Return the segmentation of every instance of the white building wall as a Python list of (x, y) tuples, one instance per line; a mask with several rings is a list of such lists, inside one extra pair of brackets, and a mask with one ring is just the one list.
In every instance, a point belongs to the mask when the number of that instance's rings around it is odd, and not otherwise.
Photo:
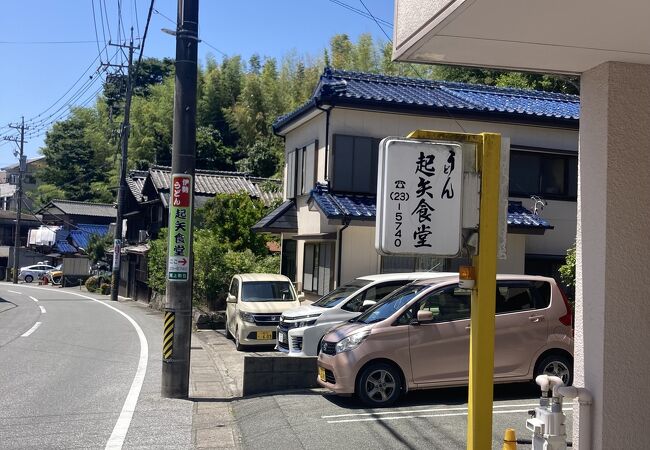
[(523, 234), (518, 234), (508, 233), (506, 241), (506, 250), (507, 258), (503, 260), (497, 260), (497, 273), (504, 274), (524, 274), (526, 246), (526, 239), (527, 235)]
[(341, 285), (355, 278), (360, 276), (379, 273), (380, 269), (380, 257), (374, 248), (375, 230), (375, 226), (349, 226), (343, 233)]
[[(565, 255), (567, 249), (573, 245), (576, 238), (577, 202), (567, 201), (548, 200), (547, 204), (539, 214), (543, 218), (549, 222), (554, 228), (546, 231), (543, 235), (528, 235), (526, 242), (526, 253), (548, 255)], [(528, 198), (519, 198), (511, 197), (512, 200), (522, 201), (523, 206), (533, 211), (534, 207), (534, 202)]]
[(403, 136), (417, 129), (422, 129), (453, 132), (465, 132), (472, 133), (489, 132), (500, 133), (504, 136), (510, 137), (512, 146), (522, 145), (560, 150), (578, 151), (578, 135), (577, 130), (573, 130), (525, 125), (516, 125), (494, 122), (459, 120), (444, 118), (425, 117), (414, 115), (374, 112), (336, 107), (331, 111), (330, 130), (331, 134), (347, 134), (382, 138), (388, 136)]

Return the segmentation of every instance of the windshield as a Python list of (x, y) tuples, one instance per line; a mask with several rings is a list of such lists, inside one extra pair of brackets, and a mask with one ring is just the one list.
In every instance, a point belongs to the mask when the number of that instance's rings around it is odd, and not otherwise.
[(248, 302), (260, 302), (283, 301), (294, 301), (295, 299), (289, 282), (283, 281), (250, 281), (242, 283), (241, 300)]
[(420, 292), (425, 289), (431, 286), (427, 284), (409, 284), (399, 289), (383, 299), (369, 309), (353, 321), (368, 324), (379, 322), (389, 317), (404, 306)]
[(369, 280), (354, 280), (354, 281), (341, 286), (325, 295), (312, 304), (315, 306), (326, 308), (332, 308), (361, 288), (371, 283)]

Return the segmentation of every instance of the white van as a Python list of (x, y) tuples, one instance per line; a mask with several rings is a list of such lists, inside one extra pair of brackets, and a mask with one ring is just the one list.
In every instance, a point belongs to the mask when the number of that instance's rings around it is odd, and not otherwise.
[(458, 274), (438, 272), (415, 272), (372, 275), (360, 277), (334, 290), (322, 297), (311, 305), (294, 308), (282, 314), (277, 331), (277, 340), (276, 349), (291, 356), (317, 356), (321, 339), (331, 327), (354, 318), (361, 314), (364, 310), (395, 290), (415, 280), (428, 279)]

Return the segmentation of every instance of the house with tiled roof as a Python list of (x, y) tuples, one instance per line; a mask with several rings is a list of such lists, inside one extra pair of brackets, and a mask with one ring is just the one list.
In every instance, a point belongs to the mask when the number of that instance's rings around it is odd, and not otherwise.
[[(150, 293), (147, 283), (147, 263), (146, 254), (149, 248), (146, 240), (156, 237), (161, 228), (167, 227), (168, 223), (171, 167), (154, 165), (145, 171), (131, 171), (127, 177), (127, 184), (129, 188), (126, 204), (127, 232), (127, 244), (124, 248), (120, 286), (120, 294), (148, 302)], [(246, 173), (196, 169), (195, 174), (194, 199), (194, 207), (199, 209), (218, 194), (232, 194), (245, 192), (252, 198), (261, 200), (265, 205), (269, 206), (282, 199), (282, 180), (253, 177)]]
[[(171, 168), (166, 166), (152, 166), (146, 171), (132, 171), (127, 178), (127, 183), (131, 194), (127, 202), (127, 215), (131, 222), (131, 231), (135, 233), (132, 237), (129, 231), (130, 240), (137, 239), (137, 231), (142, 230), (147, 232), (149, 236), (155, 236), (160, 229), (167, 226), (171, 175)], [(258, 199), (268, 206), (282, 199), (282, 180), (253, 177), (246, 173), (197, 169), (195, 173), (194, 207), (199, 208), (205, 205), (207, 201), (213, 198), (218, 194), (231, 194), (245, 192), (249, 194), (251, 198)]]
[(501, 273), (531, 273), (553, 275), (575, 238), (576, 220), (578, 124), (580, 108), (578, 96), (536, 91), (343, 71), (326, 68), (310, 99), (298, 109), (277, 119), (273, 126), (275, 133), (285, 139), (284, 203), (255, 226), (260, 232), (274, 232), (282, 236), (282, 272), (299, 283), (306, 294), (320, 295), (358, 276), (375, 273), (421, 270), (455, 270), (464, 258), (380, 256), (374, 248), (378, 149), (380, 140), (387, 136), (404, 136), (417, 129), (470, 133), (491, 132), (500, 133), (510, 149), (509, 202), (507, 213), (507, 258), (498, 262)]

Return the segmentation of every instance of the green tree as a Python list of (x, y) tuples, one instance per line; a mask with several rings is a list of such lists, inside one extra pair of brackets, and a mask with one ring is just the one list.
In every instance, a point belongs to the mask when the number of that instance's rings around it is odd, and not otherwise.
[(91, 187), (95, 182), (106, 182), (108, 178), (106, 172), (105, 153), (96, 150), (93, 146), (92, 139), (90, 135), (96, 124), (98, 110), (89, 108), (74, 108), (68, 119), (54, 123), (51, 130), (46, 133), (45, 146), (42, 151), (46, 158), (46, 168), (37, 173), (37, 177), (45, 183), (51, 185), (64, 192), (67, 199), (82, 201), (96, 200)]
[(239, 161), (237, 165), (238, 170), (249, 173), (254, 176), (267, 178), (276, 175), (280, 169), (279, 163), (280, 161), (280, 154), (283, 150), (280, 142), (276, 139), (257, 140), (251, 147), (247, 149), (247, 156)]
[(151, 240), (149, 244), (149, 250), (147, 254), (147, 272), (148, 276), (147, 281), (148, 286), (157, 293), (165, 294), (166, 290), (167, 249), (168, 245), (168, 231), (166, 227), (159, 231), (157, 239)]
[(566, 254), (565, 263), (559, 269), (560, 276), (562, 281), (566, 286), (571, 287), (575, 287), (576, 273), (576, 246), (574, 242), (574, 245), (568, 249)]
[(196, 219), (196, 226), (214, 231), (220, 238), (222, 242), (226, 243), (229, 249), (236, 251), (252, 250), (254, 254), (264, 256), (268, 254), (266, 244), (267, 240), (265, 236), (252, 232), (250, 228), (265, 215), (267, 210), (260, 200), (253, 200), (246, 192), (235, 194), (218, 194), (215, 198), (210, 200), (201, 208), (197, 210)]
[(105, 261), (107, 253), (106, 250), (112, 243), (112, 239), (110, 235), (102, 236), (96, 234), (92, 234), (88, 241), (88, 246), (85, 250), (86, 253), (93, 265), (99, 263), (97, 262)]
[(347, 34), (337, 34), (331, 38), (330, 42), (331, 54), (331, 63), (333, 68), (340, 69), (350, 69), (354, 63), (354, 46)]

